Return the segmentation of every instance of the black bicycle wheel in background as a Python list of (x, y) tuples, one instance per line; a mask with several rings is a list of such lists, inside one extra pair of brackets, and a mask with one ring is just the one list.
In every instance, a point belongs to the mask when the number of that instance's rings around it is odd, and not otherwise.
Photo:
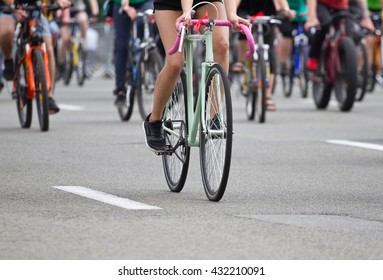
[(247, 70), (244, 75), (245, 75), (245, 80), (241, 90), (243, 94), (246, 98), (246, 113), (248, 120), (254, 120), (255, 116), (256, 104), (257, 86), (255, 82), (256, 78), (256, 63), (252, 58), (251, 61), (248, 65), (249, 66)]
[(169, 189), (174, 192), (180, 192), (183, 188), (187, 177), (190, 155), (190, 148), (187, 144), (188, 126), (187, 119), (186, 76), (184, 72), (182, 72), (177, 82), (169, 102), (165, 109), (164, 115), (166, 118), (164, 121), (164, 125), (180, 135), (180, 137), (176, 136), (176, 135), (165, 132), (166, 144), (173, 153), (167, 154), (163, 154), (162, 157), (163, 165), (165, 176)]
[(121, 121), (127, 121), (131, 118), (134, 106), (135, 93), (136, 89), (133, 85), (132, 87), (130, 81), (127, 85), (126, 98), (125, 103), (117, 106), (118, 111)]
[[(224, 194), (228, 181), (231, 162), (233, 128), (232, 107), (229, 80), (222, 66), (218, 64), (214, 64), (209, 70), (207, 76), (204, 97), (206, 102), (201, 122), (200, 135), (200, 165), (205, 192), (209, 200), (214, 201), (219, 201)], [(205, 131), (202, 127), (205, 126)]]
[(295, 58), (294, 49), (293, 47), (293, 52), (291, 53), (290, 60), (290, 67), (286, 66), (289, 70), (288, 72), (285, 71), (281, 72), (281, 76), (283, 92), (285, 97), (291, 97), (292, 92), (295, 73), (294, 74), (295, 68)]
[(69, 45), (65, 51), (65, 58), (63, 80), (64, 78), (64, 85), (69, 85), (71, 80), (72, 75), (74, 66), (73, 65), (73, 57), (72, 46), (71, 48), (72, 43), (70, 41)]
[(44, 67), (43, 52), (42, 54), (41, 50), (35, 49), (32, 54), (34, 77), (36, 92), (36, 97), (35, 95), (38, 116), (39, 120), (40, 128), (41, 131), (48, 131), (49, 127), (48, 99), (48, 91), (46, 81), (46, 75)]
[(325, 58), (324, 51), (322, 51), (318, 59), (318, 68), (312, 76), (312, 82), (313, 96), (314, 102), (318, 110), (319, 109), (326, 109), (329, 103), (331, 95), (331, 93), (333, 85), (328, 83), (326, 74), (325, 63)]
[(357, 92), (355, 96), (355, 100), (358, 101), (362, 101), (364, 97), (367, 90), (368, 80), (368, 58), (367, 53), (366, 46), (363, 42), (359, 42), (356, 46), (357, 60), (357, 83), (358, 87)]
[(80, 43), (78, 47), (78, 62), (76, 68), (76, 72), (77, 82), (79, 86), (83, 86), (84, 83), (86, 78), (86, 63), (87, 55), (86, 51), (83, 47), (81, 43)]
[[(25, 70), (26, 64), (21, 62), (18, 73), (16, 77), (16, 102), (19, 120), (20, 124), (22, 128), (30, 128), (31, 124), (32, 116), (32, 100), (27, 98), (27, 85), (26, 68)], [(17, 65), (21, 57), (22, 50), (18, 49), (15, 56), (15, 69), (17, 69)]]
[(341, 111), (350, 111), (353, 106), (357, 89), (357, 65), (355, 45), (351, 38), (345, 37), (340, 41), (338, 48), (339, 59), (340, 59), (341, 72), (336, 75), (334, 84), (335, 90), (335, 95), (338, 102), (339, 107)]
[(257, 73), (257, 78), (258, 76), (257, 85), (258, 93), (256, 96), (256, 110), (257, 118), (259, 123), (264, 123), (266, 120), (266, 98), (267, 100), (266, 92), (267, 88), (266, 71), (266, 66), (264, 58), (263, 50), (258, 51)]
[(308, 71), (306, 67), (307, 57), (307, 47), (303, 45), (302, 45), (300, 46), (299, 47), (299, 61), (300, 63), (298, 76), (299, 84), (300, 89), (302, 98), (307, 98), (308, 92), (308, 84), (309, 78)]
[(140, 114), (142, 119), (145, 120), (146, 116), (152, 111), (152, 107), (154, 94), (155, 84), (157, 77), (163, 66), (163, 60), (161, 55), (157, 47), (152, 48), (143, 50), (138, 64), (137, 90), (136, 91)]

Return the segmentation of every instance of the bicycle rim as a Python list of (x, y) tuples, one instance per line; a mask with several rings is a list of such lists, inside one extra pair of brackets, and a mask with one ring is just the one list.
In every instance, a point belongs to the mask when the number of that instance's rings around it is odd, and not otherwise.
[(32, 60), (33, 58), (33, 66), (34, 76), (36, 91), (36, 97), (35, 95), (38, 116), (39, 120), (40, 128), (41, 131), (48, 131), (49, 127), (48, 99), (48, 92), (46, 84), (46, 79), (43, 59), (43, 55), (41, 51), (37, 49), (33, 51)]
[(298, 73), (300, 92), (301, 90), (301, 96), (302, 98), (306, 98), (307, 97), (308, 89), (308, 83), (309, 77), (308, 79), (308, 74), (306, 66), (307, 56), (306, 46), (301, 45), (299, 49), (299, 57), (300, 55), (299, 62), (300, 63), (299, 70), (299, 75)]
[[(22, 128), (30, 128), (31, 124), (32, 116), (32, 100), (27, 99), (27, 83), (25, 67), (25, 62), (23, 61), (20, 65), (19, 71), (16, 77), (16, 102), (19, 120), (20, 124)], [(20, 59), (20, 55), (16, 55), (15, 61), (16, 65)], [(15, 70), (17, 67), (15, 65)]]
[(145, 49), (142, 54), (138, 65), (137, 92), (137, 99), (139, 107), (140, 114), (143, 120), (145, 119), (147, 115), (151, 112), (152, 108), (154, 93), (155, 84), (157, 77), (163, 66), (163, 61), (159, 53), (157, 48), (152, 48), (145, 53)]
[(186, 83), (186, 77), (184, 72), (182, 72), (177, 82), (171, 97), (165, 109), (164, 116), (165, 116), (164, 125), (180, 135), (181, 137), (165, 132), (166, 144), (173, 152), (169, 154), (163, 154), (162, 157), (163, 165), (165, 176), (169, 189), (174, 192), (179, 192), (183, 189), (186, 179), (188, 170), (190, 155), (190, 147), (187, 146), (187, 134), (188, 130), (187, 117)]
[(356, 45), (357, 55), (357, 70), (358, 68), (357, 79), (358, 89), (355, 98), (356, 101), (362, 101), (364, 97), (367, 90), (368, 80), (368, 58), (367, 53), (366, 46), (363, 42), (359, 42), (357, 46)]
[(69, 46), (65, 53), (65, 61), (64, 78), (64, 84), (69, 86), (73, 71), (73, 53), (69, 50), (70, 46)]
[(204, 126), (206, 127), (205, 131), (202, 124), (200, 131), (200, 160), (201, 170), (204, 188), (208, 199), (212, 201), (219, 201), (224, 194), (228, 180), (231, 160), (233, 127), (231, 98), (229, 81), (226, 74), (221, 65), (215, 64), (210, 69), (207, 76), (205, 90), (205, 106), (202, 120), (205, 120)]

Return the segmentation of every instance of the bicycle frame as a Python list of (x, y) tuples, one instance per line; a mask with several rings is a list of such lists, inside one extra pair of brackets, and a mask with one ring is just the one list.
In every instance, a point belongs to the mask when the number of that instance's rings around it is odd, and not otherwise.
[[(33, 51), (37, 49), (42, 51), (43, 55), (44, 63), (44, 68), (46, 76), (46, 83), (48, 91), (51, 90), (51, 82), (49, 69), (48, 62), (48, 56), (45, 44), (37, 33), (37, 37), (34, 37), (37, 27), (36, 18), (32, 16), (29, 16), (26, 21), (22, 24), (19, 36), (17, 41), (18, 45), (23, 49), (23, 54), (20, 59), (17, 63), (16, 71), (16, 76), (19, 75), (19, 71), (22, 63), (26, 63), (27, 67), (26, 68), (27, 98), (32, 100), (36, 94), (36, 87), (34, 79), (34, 72), (33, 68), (32, 55)], [(16, 81), (13, 82), (14, 92), (16, 88)]]
[[(205, 118), (203, 113), (206, 105), (203, 93), (204, 92), (205, 80), (206, 75), (210, 67), (215, 63), (213, 57), (213, 45), (212, 32), (214, 25), (227, 26), (231, 26), (231, 23), (227, 21), (197, 20), (192, 20), (190, 24), (201, 24), (205, 25), (205, 30), (204, 34), (194, 34), (188, 33), (184, 26), (182, 26), (181, 33), (177, 39), (176, 45), (167, 53), (172, 54), (178, 51), (182, 51), (182, 43), (185, 43), (185, 65), (187, 81), (186, 80), (187, 88), (187, 121), (189, 125), (187, 144), (190, 147), (194, 146), (199, 148), (200, 142), (197, 134), (201, 129), (204, 133), (206, 131)], [(194, 52), (193, 43), (200, 40), (204, 41), (206, 45), (205, 58), (201, 65), (201, 77), (198, 96), (195, 109), (194, 108), (193, 85), (193, 58)], [(248, 51), (247, 56), (251, 55), (254, 50), (253, 39), (250, 33), (244, 32), (250, 44), (250, 51)], [(176, 132), (168, 128), (163, 124), (163, 130), (180, 138), (181, 136)], [(221, 96), (217, 95), (217, 101), (219, 107), (221, 104)], [(216, 81), (216, 83), (220, 83), (220, 81)], [(200, 125), (202, 120), (202, 128)]]
[(303, 70), (301, 66), (300, 55), (299, 51), (300, 47), (307, 47), (308, 45), (308, 39), (306, 35), (304, 34), (303, 23), (299, 21), (296, 28), (293, 32), (294, 48), (294, 67), (293, 72), (295, 76), (298, 76), (302, 71)]

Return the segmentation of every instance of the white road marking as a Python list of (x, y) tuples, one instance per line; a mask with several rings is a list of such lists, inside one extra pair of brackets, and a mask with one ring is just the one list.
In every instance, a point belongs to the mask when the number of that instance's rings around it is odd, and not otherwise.
[(84, 110), (84, 107), (82, 106), (72, 105), (64, 104), (60, 104), (59, 102), (58, 107), (59, 105), (60, 109), (71, 111), (80, 111)]
[(54, 188), (75, 194), (88, 198), (103, 202), (109, 204), (123, 208), (127, 209), (138, 210), (150, 210), (161, 209), (161, 208), (134, 201), (98, 191), (89, 188), (78, 186), (51, 186)]
[(383, 145), (372, 144), (370, 143), (359, 142), (344, 140), (326, 140), (327, 143), (343, 145), (351, 146), (356, 147), (375, 150), (382, 151), (383, 151)]

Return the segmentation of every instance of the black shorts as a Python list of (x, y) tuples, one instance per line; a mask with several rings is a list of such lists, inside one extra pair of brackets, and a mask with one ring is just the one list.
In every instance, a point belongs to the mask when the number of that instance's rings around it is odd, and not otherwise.
[[(182, 11), (181, 0), (154, 0), (154, 10), (167, 10)], [(221, 0), (194, 0), (193, 2), (193, 6), (201, 2), (207, 1), (208, 2), (224, 2)]]

